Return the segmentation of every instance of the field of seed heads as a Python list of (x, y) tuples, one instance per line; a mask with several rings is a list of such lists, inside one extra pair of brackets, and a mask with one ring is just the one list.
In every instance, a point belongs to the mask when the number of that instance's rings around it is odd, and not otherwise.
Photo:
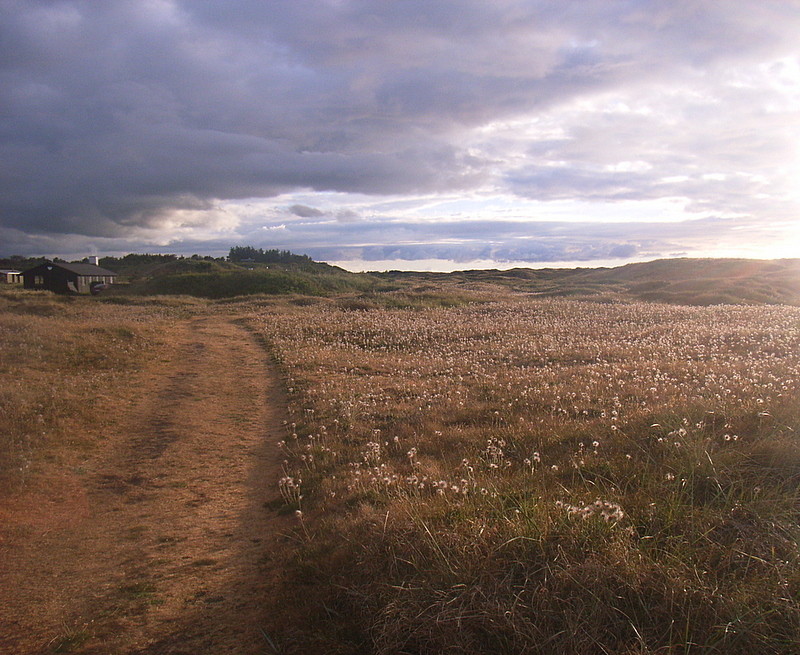
[[(497, 631), (520, 643), (545, 629), (568, 631), (533, 598), (572, 594), (551, 588), (558, 571), (571, 578), (589, 554), (611, 568), (623, 566), (622, 580), (639, 590), (635, 607), (618, 607), (610, 618), (587, 598), (587, 612), (608, 618), (614, 626), (602, 648), (612, 648), (641, 639), (650, 647), (676, 646), (678, 640), (652, 606), (670, 602), (672, 623), (700, 641), (713, 638), (738, 653), (721, 625), (748, 603), (764, 608), (750, 614), (786, 641), (787, 626), (763, 617), (796, 616), (799, 597), (797, 479), (800, 454), (795, 432), (800, 428), (800, 309), (774, 306), (693, 307), (521, 299), (451, 308), (350, 311), (326, 304), (270, 310), (259, 323), (287, 379), (291, 417), (281, 446), (285, 455), (284, 498), (304, 522), (312, 509), (324, 536), (326, 520), (339, 536), (358, 523), (392, 540), (392, 558), (407, 562), (405, 568), (386, 563), (395, 593), (374, 590), (373, 611), (410, 625), (433, 612), (459, 622), (462, 632), (445, 638), (462, 639), (467, 618), (480, 615), (472, 605), (457, 616), (447, 614), (467, 602), (454, 589), (496, 588), (495, 608), (515, 598), (513, 613), (494, 616)], [(404, 632), (387, 619), (372, 631), (390, 653)], [(523, 584), (509, 582), (509, 573), (521, 559), (536, 563)], [(564, 650), (600, 646), (575, 640), (562, 643)], [(360, 562), (381, 557), (365, 545)], [(771, 597), (760, 598), (765, 584), (776, 584)], [(644, 578), (659, 581), (652, 589), (639, 589)], [(631, 619), (618, 626), (619, 612)]]
[[(717, 441), (708, 445), (720, 448), (739, 437), (726, 419), (755, 416), (758, 423), (776, 425), (774, 413), (792, 409), (800, 381), (800, 310), (774, 307), (687, 308), (645, 304), (603, 304), (558, 301), (480, 305), (457, 309), (345, 311), (327, 307), (304, 308), (270, 315), (264, 328), (288, 374), (295, 424), (284, 447), (303, 462), (334, 459), (327, 436), (333, 430), (338, 436), (339, 457), (362, 451), (349, 465), (357, 481), (378, 478), (402, 490), (411, 471), (419, 484), (429, 466), (448, 482), (446, 493), (463, 478), (463, 459), (485, 464), (483, 473), (518, 468), (571, 467), (612, 447), (635, 458), (637, 439), (679, 443), (688, 431), (699, 431)], [(578, 451), (548, 450), (568, 435), (579, 436)], [(644, 431), (648, 417), (658, 417)]]

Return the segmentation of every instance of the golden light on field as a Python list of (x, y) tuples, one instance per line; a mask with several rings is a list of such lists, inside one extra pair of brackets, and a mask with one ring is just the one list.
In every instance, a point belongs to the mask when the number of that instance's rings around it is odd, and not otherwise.
[[(517, 644), (534, 644), (542, 633), (555, 633), (553, 653), (622, 652), (648, 630), (649, 652), (664, 651), (689, 635), (693, 643), (728, 643), (725, 652), (749, 655), (781, 628), (796, 645), (799, 635), (770, 617), (800, 616), (799, 594), (800, 590), (800, 547), (788, 531), (796, 526), (796, 482), (787, 501), (780, 491), (800, 460), (796, 436), (800, 336), (798, 307), (721, 305), (702, 307), (616, 302), (604, 304), (576, 300), (448, 297), (454, 307), (435, 306), (446, 296), (419, 298), (417, 307), (402, 309), (353, 300), (268, 310), (257, 319), (288, 380), (290, 418), (279, 446), (285, 457), (281, 491), (288, 507), (298, 510), (301, 522), (311, 506), (324, 518), (314, 524), (314, 563), (327, 575), (390, 608), (373, 625), (393, 653), (409, 631), (419, 635), (428, 622), (437, 622), (426, 652), (436, 652), (506, 620)], [(361, 544), (348, 562), (320, 555), (319, 539)], [(723, 627), (761, 603), (757, 618), (731, 638)], [(463, 646), (463, 653), (512, 652), (501, 648), (481, 650)], [(670, 629), (677, 621), (688, 631), (679, 636)], [(569, 621), (576, 605), (582, 607), (577, 624)], [(713, 606), (708, 624), (696, 618)], [(781, 591), (772, 598), (763, 591), (769, 585)], [(669, 609), (658, 616), (662, 598)]]

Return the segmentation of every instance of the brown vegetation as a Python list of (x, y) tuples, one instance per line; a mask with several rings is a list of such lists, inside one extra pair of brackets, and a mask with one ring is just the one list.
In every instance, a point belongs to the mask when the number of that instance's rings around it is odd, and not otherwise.
[(128, 306), (103, 305), (83, 299), (9, 288), (0, 295), (0, 453), (0, 488), (8, 488), (23, 482), (30, 476), (43, 449), (50, 459), (91, 448), (102, 434), (106, 415), (113, 413), (114, 399), (129, 375), (139, 369), (154, 346), (162, 324), (182, 311), (179, 306), (137, 304)]
[(287, 500), (303, 512), (292, 576), (302, 588), (304, 627), (284, 635), (301, 652), (359, 652), (362, 640), (376, 653), (795, 653), (800, 643), (800, 604), (798, 386), (800, 379), (800, 311), (785, 307), (686, 307), (527, 299), (452, 308), (354, 311), (324, 304), (271, 310), (261, 324), (290, 380), (292, 422), (281, 445), (292, 467), (284, 479)]
[(4, 485), (0, 495), (0, 652), (11, 655), (39, 653), (262, 653), (274, 628), (263, 599), (270, 598), (282, 520), (271, 507), (279, 505), (277, 441), (281, 430), (282, 393), (269, 374), (266, 356), (255, 337), (230, 315), (190, 300), (144, 300), (139, 304), (115, 305), (88, 298), (66, 299), (39, 293), (4, 293), (0, 324), (0, 379), (4, 391), (0, 425)]
[[(100, 599), (69, 615), (27, 593), (31, 616), (68, 617), (47, 648), (89, 654), (113, 643), (117, 653), (239, 652), (424, 654), (540, 653), (626, 655), (796, 653), (800, 644), (800, 309), (778, 304), (702, 306), (722, 292), (775, 304), (797, 292), (787, 262), (733, 268), (723, 275), (718, 264), (675, 262), (593, 271), (536, 271), (390, 276), (394, 290), (359, 290), (333, 297), (255, 296), (212, 302), (181, 297), (74, 299), (18, 291), (0, 293), (0, 425), (4, 498), (42, 492), (61, 468), (67, 473), (55, 493), (91, 488), (89, 503), (119, 495), (92, 525), (83, 509), (53, 528), (53, 492), (40, 514), (5, 513), (26, 529), (6, 534), (4, 547), (43, 556), (61, 552), (79, 597)], [(289, 414), (279, 433), (259, 433), (264, 396), (265, 357), (233, 316), (260, 337), (285, 375)], [(98, 546), (73, 538), (83, 529), (110, 552), (129, 556), (127, 574), (102, 592), (91, 592)], [(152, 447), (168, 433), (174, 440), (150, 457), (141, 446), (142, 417), (151, 419)], [(192, 350), (192, 328), (215, 337), (213, 350)], [(271, 446), (284, 468), (252, 468)], [(250, 450), (230, 466), (229, 451), (246, 434)], [(230, 489), (249, 502), (223, 518)], [(267, 550), (268, 534), (280, 522), (280, 551)], [(225, 361), (256, 362), (242, 379)], [(631, 301), (652, 296), (678, 303), (692, 297), (697, 306)], [(231, 556), (203, 552), (203, 533), (215, 549)], [(270, 402), (280, 412), (285, 400), (272, 394)], [(115, 521), (128, 532), (102, 529)]]

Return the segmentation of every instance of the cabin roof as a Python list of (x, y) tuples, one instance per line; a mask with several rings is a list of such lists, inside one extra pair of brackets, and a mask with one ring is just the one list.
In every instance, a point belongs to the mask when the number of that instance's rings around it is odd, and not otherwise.
[(117, 274), (107, 269), (92, 264), (84, 263), (74, 263), (48, 262), (28, 270), (35, 270), (43, 266), (49, 266), (58, 267), (66, 270), (81, 276), (116, 276)]

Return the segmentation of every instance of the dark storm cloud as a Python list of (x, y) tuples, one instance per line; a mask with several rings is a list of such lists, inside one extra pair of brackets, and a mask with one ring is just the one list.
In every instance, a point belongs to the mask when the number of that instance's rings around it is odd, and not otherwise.
[[(375, 145), (359, 123), (366, 109), (348, 93), (354, 72), (308, 68), (303, 61), (309, 53), (297, 51), (277, 37), (291, 20), (308, 20), (299, 16), (281, 16), (285, 3), (259, 3), (259, 13), (248, 3), (224, 3), (112, 2), (6, 2), (0, 5), (0, 45), (3, 65), (2, 154), (5, 163), (0, 185), (4, 224), (38, 232), (70, 232), (108, 236), (125, 233), (130, 226), (159, 227), (170, 209), (205, 209), (213, 200), (273, 195), (284, 190), (301, 187), (368, 192), (411, 192), (470, 185), (477, 180), (474, 161), (444, 140), (409, 138), (389, 149)], [(237, 15), (240, 7), (250, 22), (232, 23), (224, 17)], [(372, 132), (383, 133), (379, 119)]]
[[(551, 199), (570, 197), (609, 200), (654, 198), (677, 193), (693, 199), (698, 209), (714, 207), (739, 193), (742, 207), (751, 204), (740, 180), (663, 182), (660, 177), (683, 174), (687, 165), (703, 167), (707, 151), (735, 160), (751, 150), (761, 166), (780, 143), (781, 131), (765, 129), (762, 141), (741, 143), (719, 129), (703, 141), (708, 119), (686, 107), (666, 146), (653, 132), (663, 123), (648, 117), (621, 119), (599, 112), (565, 121), (563, 140), (532, 137), (526, 154), (510, 163), (501, 145), (467, 148), (470, 131), (488, 123), (559, 110), (566, 103), (596, 93), (660, 81), (666, 85), (701, 79), (716, 67), (792, 49), (798, 21), (783, 3), (669, 1), (575, 2), (452, 0), (395, 2), (387, 0), (285, 2), (257, 0), (0, 0), (0, 226), (29, 235), (74, 234), (110, 239), (141, 236), (142, 229), (174, 240), (184, 228), (219, 221), (219, 201), (272, 196), (296, 189), (383, 194), (409, 194), (473, 188), (495, 182), (521, 196)], [(331, 210), (338, 237), (364, 235), (366, 221), (355, 212)], [(648, 170), (607, 170), (607, 164), (630, 158), (633, 149), (652, 162)], [(411, 238), (420, 226), (389, 227), (376, 223), (384, 238)], [(321, 218), (327, 211), (297, 204), (288, 211), (298, 218)], [(632, 246), (623, 242), (608, 247), (624, 253)], [(742, 119), (752, 125), (760, 117), (743, 112)], [(739, 101), (729, 89), (722, 100)]]

